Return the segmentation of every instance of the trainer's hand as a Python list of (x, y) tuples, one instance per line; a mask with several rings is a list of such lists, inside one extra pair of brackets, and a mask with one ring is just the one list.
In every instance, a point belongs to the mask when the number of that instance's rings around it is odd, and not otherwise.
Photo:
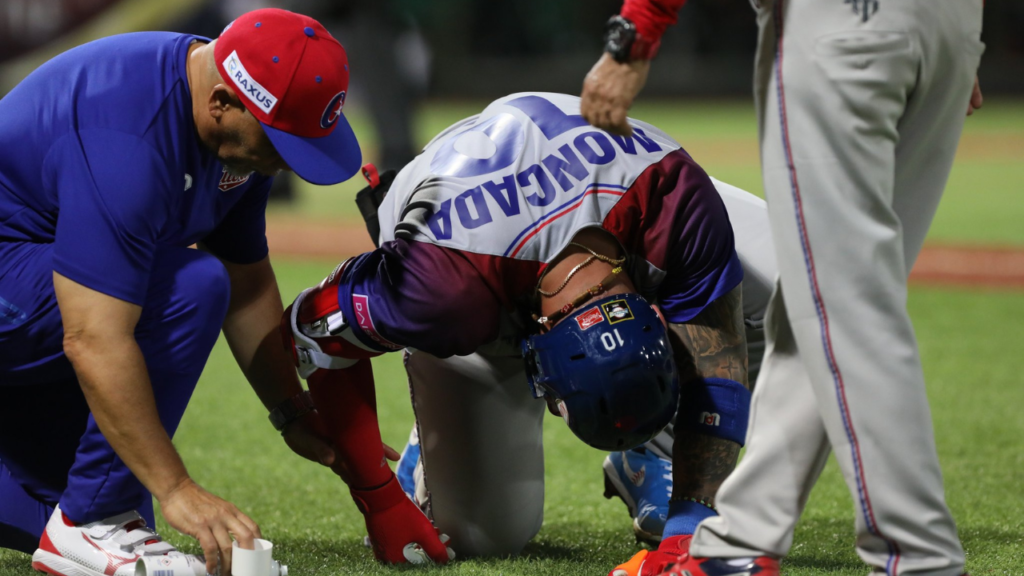
[(411, 563), (416, 564), (431, 562), (444, 564), (456, 556), (446, 545), (448, 537), (438, 532), (427, 517), (403, 492), (395, 476), (391, 480), (382, 487), (371, 490), (350, 489), (352, 496), (364, 517), (372, 549), (377, 560), (391, 564)]
[(207, 572), (214, 575), (218, 568), (218, 556), (220, 560), (220, 574), (226, 576), (231, 574), (232, 534), (237, 540), (240, 547), (246, 549), (254, 549), (254, 538), (262, 537), (258, 525), (232, 504), (208, 492), (188, 478), (159, 500), (163, 516), (172, 527), (198, 540), (204, 552)]
[(976, 80), (972, 92), (967, 113), (968, 116), (972, 115), (975, 110), (981, 108), (983, 104), (983, 97), (978, 78), (976, 75)]
[(324, 424), (320, 416), (315, 410), (305, 414), (285, 427), (282, 434), (286, 443), (292, 451), (302, 457), (329, 467), (335, 462), (335, 452)]
[(581, 114), (587, 122), (596, 127), (621, 136), (632, 136), (632, 129), (627, 120), (627, 114), (635, 98), (645, 84), (650, 65), (649, 60), (620, 63), (605, 52), (585, 77), (581, 99)]

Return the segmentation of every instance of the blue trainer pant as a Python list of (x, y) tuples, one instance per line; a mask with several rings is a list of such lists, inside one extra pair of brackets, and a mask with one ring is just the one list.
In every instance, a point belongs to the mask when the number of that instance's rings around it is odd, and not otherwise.
[[(110, 447), (95, 423), (73, 371), (62, 350), (63, 328), (52, 285), (52, 244), (0, 243), (0, 547), (33, 551), (56, 504), (75, 522), (89, 522), (136, 509), (153, 525), (152, 497)], [(227, 311), (230, 289), (226, 268), (213, 256), (193, 249), (162, 246), (157, 253), (143, 309), (135, 334), (146, 362), (162, 424), (172, 437), (177, 427), (222, 326)]]

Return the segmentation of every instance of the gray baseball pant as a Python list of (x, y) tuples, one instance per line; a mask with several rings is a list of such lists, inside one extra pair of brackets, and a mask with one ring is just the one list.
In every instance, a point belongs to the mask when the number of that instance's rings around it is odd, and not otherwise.
[(953, 162), (981, 52), (981, 0), (779, 0), (759, 6), (760, 39), (755, 82), (764, 180), (780, 275), (767, 320), (768, 350), (754, 394), (747, 453), (718, 494), (720, 516), (706, 520), (697, 530), (690, 552), (699, 557), (730, 557), (766, 554), (783, 556), (791, 549), (793, 528), (832, 447), (855, 503), (857, 552), (877, 573), (956, 576), (963, 572), (964, 556), (944, 494), (916, 338), (906, 309), (907, 277), (923, 243)]

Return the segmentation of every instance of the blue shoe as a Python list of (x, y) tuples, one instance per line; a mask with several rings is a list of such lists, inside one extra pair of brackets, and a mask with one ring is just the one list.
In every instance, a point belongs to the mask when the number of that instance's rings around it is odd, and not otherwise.
[(397, 466), (395, 474), (402, 489), (412, 501), (416, 501), (415, 495), (416, 491), (415, 470), (419, 462), (421, 453), (421, 449), (418, 436), (418, 427), (414, 426), (410, 434), (408, 442), (403, 450)]
[(603, 465), (605, 480), (605, 498), (611, 498), (617, 496), (626, 504), (633, 519), (633, 528), (638, 541), (647, 543), (656, 548), (661, 540), (667, 518), (672, 488), (672, 461), (660, 458), (650, 451), (641, 449), (610, 453), (605, 459)]

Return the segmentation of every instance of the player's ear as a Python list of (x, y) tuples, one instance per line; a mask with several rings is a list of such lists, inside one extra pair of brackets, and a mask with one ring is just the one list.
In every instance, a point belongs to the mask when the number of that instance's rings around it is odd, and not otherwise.
[(217, 83), (211, 90), (208, 100), (208, 110), (210, 114), (214, 119), (218, 119), (222, 118), (224, 114), (235, 108), (244, 111), (244, 107), (234, 90), (224, 84)]
[(668, 329), (668, 323), (659, 305), (655, 304), (650, 305), (654, 310), (665, 328)]

